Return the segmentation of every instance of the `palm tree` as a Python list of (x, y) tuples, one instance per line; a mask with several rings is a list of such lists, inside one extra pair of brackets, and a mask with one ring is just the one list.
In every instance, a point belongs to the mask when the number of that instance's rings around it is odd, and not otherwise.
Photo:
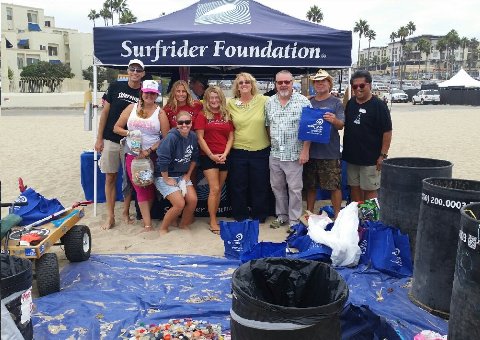
[(310, 21), (315, 23), (319, 23), (324, 19), (322, 11), (318, 6), (314, 5), (312, 6), (311, 6), (306, 15), (306, 18)]
[(111, 19), (111, 24), (114, 25), (114, 21), (113, 14), (114, 13), (113, 8), (113, 0), (105, 0), (105, 2), (103, 4), (103, 9), (104, 9), (108, 10), (110, 14), (109, 19)]
[(95, 26), (95, 20), (99, 18), (100, 18), (100, 14), (96, 12), (97, 11), (93, 9), (91, 10), (90, 11), (88, 15), (89, 20), (92, 20), (93, 22), (94, 28)]
[(391, 62), (392, 60), (392, 66), (391, 70), (392, 76), (394, 71), (393, 69), (393, 65), (395, 62), (395, 58), (394, 54), (395, 48), (395, 39), (398, 37), (396, 32), (392, 32), (390, 35), (390, 41), (393, 43), (392, 48), (392, 57)]
[(401, 26), (397, 32), (397, 36), (400, 40), (400, 43), (402, 47), (402, 50), (400, 54), (400, 69), (399, 67), (400, 73), (400, 88), (402, 88), (402, 80), (403, 74), (402, 67), (402, 63), (404, 59), (404, 55), (403, 54), (406, 43), (406, 37), (408, 36), (409, 32), (409, 31), (405, 26)]
[(468, 47), (469, 43), (469, 39), (465, 37), (462, 37), (460, 41), (460, 43), (462, 47), (462, 67), (465, 68), (465, 64), (466, 60), (465, 55), (465, 49)]
[(126, 0), (113, 0), (112, 3), (112, 15), (113, 17), (113, 12), (117, 13), (118, 17), (118, 21), (120, 24), (120, 20), (121, 14), (128, 9), (128, 6)]
[(410, 61), (411, 59), (411, 54), (413, 50), (413, 45), (409, 43), (407, 43), (404, 48), (405, 61), (404, 70), (404, 74), (406, 74), (406, 65), (409, 59)]
[(470, 73), (473, 66), (474, 68), (479, 58), (480, 51), (479, 50), (480, 42), (475, 38), (471, 38), (468, 47), (470, 51), (469, 50), (468, 59), (468, 64)]
[(367, 62), (367, 70), (370, 65), (370, 54), (371, 40), (375, 40), (376, 36), (376, 32), (370, 29), (366, 32), (365, 33), (365, 37), (368, 38), (369, 46), (368, 44)]
[[(420, 52), (420, 61), (421, 59), (421, 54), (424, 53), (426, 54), (426, 62), (425, 71), (427, 74), (428, 70), (428, 57), (430, 53), (431, 49), (431, 42), (425, 38), (421, 37), (417, 43), (417, 48)], [(420, 62), (419, 64), (419, 73), (420, 71)]]
[(123, 11), (122, 15), (119, 20), (119, 24), (123, 24), (136, 22), (137, 20), (137, 18), (128, 8), (124, 11)]
[(355, 23), (354, 32), (359, 34), (359, 39), (358, 48), (357, 59), (359, 62), (360, 56), (360, 43), (362, 35), (369, 30), (369, 26), (366, 20), (360, 19), (359, 21)]
[(440, 52), (439, 65), (441, 62), (441, 53), (444, 52), (445, 52), (445, 58), (444, 56), (445, 62), (445, 64), (447, 64), (448, 44), (446, 37), (444, 36), (438, 40), (436, 44), (436, 49)]
[(416, 30), (416, 25), (411, 21), (410, 20), (406, 27), (407, 28), (409, 33), (408, 35), (413, 35), (413, 34)]
[(451, 53), (449, 53), (449, 57), (451, 68), (451, 73), (455, 72), (454, 71), (455, 61), (455, 50), (459, 48), (461, 44), (461, 40), (456, 30), (452, 29), (446, 36), (447, 42), (447, 46)]
[(99, 13), (100, 17), (101, 17), (105, 20), (104, 21), (105, 26), (108, 26), (108, 19), (112, 18), (112, 15), (109, 9), (104, 7), (104, 8), (101, 9)]

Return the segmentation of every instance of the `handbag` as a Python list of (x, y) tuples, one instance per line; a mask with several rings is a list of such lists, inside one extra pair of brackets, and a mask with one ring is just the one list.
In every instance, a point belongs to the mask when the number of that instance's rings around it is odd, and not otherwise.
[(314, 108), (308, 107), (303, 107), (301, 117), (299, 125), (299, 130), (298, 139), (304, 141), (310, 141), (318, 143), (329, 143), (330, 137), (331, 123), (323, 119), (323, 115), (330, 110), (326, 109)]
[(154, 168), (152, 160), (149, 158), (134, 158), (131, 163), (132, 183), (136, 185), (141, 187), (145, 187), (153, 184), (154, 180)]
[(235, 221), (220, 221), (220, 236), (224, 242), (225, 252), (225, 257), (231, 259), (240, 259), (240, 255), (244, 252), (250, 251), (258, 242), (259, 228), (259, 220), (244, 220), (239, 222)]
[(409, 239), (407, 234), (402, 234), (399, 229), (384, 224), (380, 222), (367, 221), (363, 225), (365, 229), (363, 240), (360, 240), (362, 252), (360, 263), (371, 263), (373, 268), (395, 277), (403, 277), (412, 276), (413, 272), (413, 267), (410, 248)]
[(38, 193), (32, 188), (28, 188), (19, 195), (15, 202), (27, 202), (28, 204), (24, 206), (15, 206), (11, 207), (9, 213), (19, 215), (23, 220), (17, 225), (23, 226), (31, 224), (64, 209), (61, 203), (56, 198), (48, 199)]

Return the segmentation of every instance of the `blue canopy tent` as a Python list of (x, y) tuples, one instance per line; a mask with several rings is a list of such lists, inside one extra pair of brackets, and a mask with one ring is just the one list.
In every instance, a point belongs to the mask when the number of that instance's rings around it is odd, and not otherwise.
[[(251, 0), (202, 0), (182, 10), (154, 19), (136, 23), (106, 27), (94, 27), (94, 102), (96, 102), (96, 66), (126, 67), (130, 59), (141, 59), (150, 73), (166, 76), (178, 71), (178, 67), (190, 67), (191, 72), (200, 73), (206, 76), (229, 77), (243, 71), (249, 72), (258, 78), (271, 78), (279, 69), (287, 69), (295, 75), (315, 71), (319, 68), (349, 68), (351, 64), (352, 31), (337, 30), (292, 17)], [(97, 121), (97, 111), (94, 107), (94, 121)], [(96, 198), (96, 177), (95, 179), (94, 197)], [(95, 122), (94, 135), (97, 127)]]

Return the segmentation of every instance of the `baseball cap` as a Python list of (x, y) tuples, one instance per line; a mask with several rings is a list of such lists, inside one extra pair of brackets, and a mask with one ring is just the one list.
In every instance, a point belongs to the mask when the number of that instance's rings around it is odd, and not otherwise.
[(129, 61), (128, 66), (128, 67), (132, 65), (132, 64), (136, 64), (140, 65), (144, 70), (144, 65), (142, 61), (138, 59), (133, 59)]
[(142, 82), (141, 92), (150, 92), (159, 94), (159, 85), (157, 81), (153, 80), (146, 80)]
[(310, 80), (314, 81), (327, 79), (331, 81), (332, 83), (333, 79), (329, 74), (329, 73), (322, 69), (319, 69), (315, 75), (311, 76), (310, 75)]

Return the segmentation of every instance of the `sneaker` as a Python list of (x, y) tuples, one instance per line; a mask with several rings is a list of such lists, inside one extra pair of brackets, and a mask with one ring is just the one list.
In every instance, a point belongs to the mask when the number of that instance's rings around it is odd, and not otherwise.
[(275, 220), (270, 223), (270, 228), (276, 229), (281, 227), (282, 226), (286, 224), (286, 221), (280, 218), (276, 218)]

